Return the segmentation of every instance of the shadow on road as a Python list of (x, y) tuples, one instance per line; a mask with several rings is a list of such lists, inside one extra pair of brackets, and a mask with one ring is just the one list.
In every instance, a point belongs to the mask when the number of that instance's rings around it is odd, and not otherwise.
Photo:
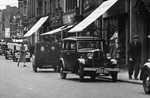
[[(92, 82), (96, 83), (94, 82), (101, 83), (112, 83), (110, 82), (114, 83), (116, 83), (111, 80), (112, 79), (106, 78), (97, 78), (94, 80), (90, 79), (92, 78), (85, 77), (83, 82), (86, 83), (94, 83)], [(66, 78), (66, 80), (74, 81), (79, 82), (80, 82), (79, 79), (80, 78)]]

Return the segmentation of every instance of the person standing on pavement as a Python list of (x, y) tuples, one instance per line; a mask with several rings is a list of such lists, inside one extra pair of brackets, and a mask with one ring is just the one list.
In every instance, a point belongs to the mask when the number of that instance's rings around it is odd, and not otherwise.
[(128, 75), (129, 73), (129, 79), (132, 79), (133, 72), (135, 69), (134, 75), (134, 79), (137, 80), (138, 80), (138, 76), (140, 68), (141, 56), (141, 49), (142, 51), (141, 46), (141, 42), (138, 41), (139, 36), (138, 35), (134, 35), (133, 37), (133, 41), (130, 43), (128, 51), (129, 61), (129, 67), (128, 72), (129, 70)]
[(115, 40), (115, 43), (111, 46), (110, 51), (110, 55), (111, 53), (112, 58), (118, 58), (116, 59), (120, 58), (120, 53), (122, 50), (122, 46), (119, 42), (118, 38), (113, 39)]
[(25, 62), (26, 62), (25, 58), (26, 54), (26, 52), (25, 48), (24, 43), (22, 43), (20, 49), (20, 54), (17, 66), (19, 67), (19, 63), (22, 62), (24, 62), (24, 65), (22, 66), (26, 67)]

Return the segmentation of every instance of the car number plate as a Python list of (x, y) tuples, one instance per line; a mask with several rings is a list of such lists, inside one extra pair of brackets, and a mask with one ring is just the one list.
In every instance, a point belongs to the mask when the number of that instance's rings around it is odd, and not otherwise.
[(104, 69), (104, 73), (107, 74), (110, 72), (106, 69)]
[(51, 65), (43, 65), (43, 67), (54, 67)]
[(103, 68), (99, 68), (96, 72), (97, 73), (101, 73), (104, 74), (102, 73), (107, 74), (110, 72), (108, 70)]

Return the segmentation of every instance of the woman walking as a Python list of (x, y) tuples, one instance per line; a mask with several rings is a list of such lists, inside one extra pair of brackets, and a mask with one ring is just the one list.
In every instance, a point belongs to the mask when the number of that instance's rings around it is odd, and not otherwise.
[(22, 66), (26, 67), (25, 62), (26, 62), (25, 58), (26, 52), (25, 48), (24, 43), (22, 43), (20, 49), (20, 54), (17, 66), (19, 67), (19, 64), (20, 62), (24, 62), (24, 65)]

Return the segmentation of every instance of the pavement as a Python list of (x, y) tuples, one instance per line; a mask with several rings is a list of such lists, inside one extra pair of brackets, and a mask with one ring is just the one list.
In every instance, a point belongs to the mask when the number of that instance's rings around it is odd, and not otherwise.
[[(134, 79), (129, 79), (128, 73), (128, 69), (126, 68), (121, 68), (119, 73), (118, 74), (118, 81), (131, 83), (136, 84), (142, 84), (142, 80), (137, 80), (136, 81), (132, 75), (132, 78)], [(138, 79), (139, 79), (140, 73), (139, 71), (139, 74)]]

